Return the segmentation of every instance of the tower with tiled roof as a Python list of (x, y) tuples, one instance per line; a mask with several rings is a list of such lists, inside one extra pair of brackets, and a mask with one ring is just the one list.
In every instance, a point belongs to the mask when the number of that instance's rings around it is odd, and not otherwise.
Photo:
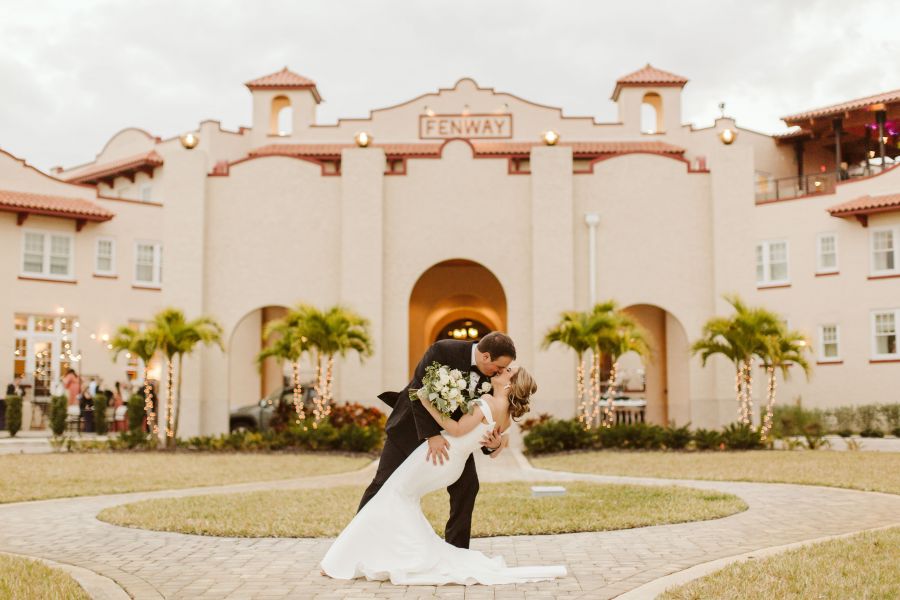
[(250, 81), (245, 84), (252, 94), (253, 100), (253, 121), (252, 130), (253, 144), (257, 146), (278, 141), (281, 137), (287, 141), (295, 141), (302, 138), (302, 133), (316, 122), (316, 107), (322, 100), (314, 81), (290, 70), (286, 66), (281, 70)]
[[(611, 99), (617, 103), (619, 122), (623, 123), (629, 134), (636, 135), (652, 133), (675, 133), (681, 125), (681, 92), (688, 79), (670, 72), (659, 69), (647, 63), (644, 67), (617, 79)], [(656, 119), (642, 125), (642, 108), (646, 104), (653, 108)]]

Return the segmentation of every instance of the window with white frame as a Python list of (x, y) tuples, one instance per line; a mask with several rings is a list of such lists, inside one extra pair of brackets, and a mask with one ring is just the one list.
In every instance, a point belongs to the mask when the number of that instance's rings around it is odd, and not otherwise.
[(161, 244), (157, 242), (141, 241), (135, 242), (135, 284), (144, 286), (157, 287), (161, 286)]
[(95, 273), (103, 275), (114, 275), (116, 272), (115, 249), (115, 240), (111, 238), (99, 238), (96, 240), (95, 253)]
[(22, 263), (22, 275), (27, 275), (61, 279), (71, 279), (73, 275), (72, 269), (74, 244), (72, 235), (38, 231), (26, 230), (23, 234)]
[(761, 241), (756, 248), (757, 272), (757, 284), (762, 285), (769, 285), (789, 283), (788, 258), (788, 244), (786, 240)]
[(820, 233), (817, 237), (817, 273), (833, 273), (838, 271), (838, 260), (837, 237), (835, 233)]
[(898, 237), (900, 237), (900, 228), (874, 228), (871, 232), (872, 272), (874, 274), (896, 273), (900, 264), (900, 249), (898, 249)]
[(897, 324), (900, 319), (900, 309), (877, 311), (872, 313), (873, 344), (873, 358), (900, 358), (897, 345)]
[(835, 324), (827, 324), (819, 326), (819, 360), (823, 362), (828, 361), (836, 361), (840, 359), (839, 336), (839, 327)]

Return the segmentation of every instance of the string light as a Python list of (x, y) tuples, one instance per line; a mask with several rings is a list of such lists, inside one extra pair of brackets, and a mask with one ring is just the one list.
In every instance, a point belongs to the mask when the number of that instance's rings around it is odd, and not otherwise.
[[(300, 384), (299, 361), (292, 361), (292, 380), (294, 385), (293, 394), (293, 401), (297, 419), (296, 424), (301, 425), (306, 417), (304, 407), (302, 400), (302, 388)], [(303, 426), (304, 431), (308, 429), (304, 424)]]
[(585, 387), (584, 383), (585, 371), (585, 361), (583, 356), (582, 356), (577, 368), (577, 392), (579, 400), (578, 417), (579, 421), (586, 430), (590, 428), (588, 420), (589, 412), (587, 401), (585, 395)]
[(761, 432), (761, 438), (764, 442), (767, 438), (768, 433), (771, 429), (773, 424), (773, 410), (776, 394), (776, 384), (775, 367), (769, 364), (766, 368), (768, 378), (767, 395), (767, 408)]
[(614, 397), (614, 390), (617, 382), (618, 370), (618, 365), (616, 361), (611, 366), (607, 396), (608, 394), (604, 426), (611, 427), (615, 425), (615, 409), (613, 397)]

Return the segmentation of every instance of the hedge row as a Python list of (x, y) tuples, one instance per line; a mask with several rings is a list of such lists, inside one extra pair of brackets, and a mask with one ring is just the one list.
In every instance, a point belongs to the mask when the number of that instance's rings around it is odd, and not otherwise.
[(569, 420), (546, 419), (533, 425), (523, 439), (528, 454), (540, 454), (572, 450), (595, 449), (682, 450), (690, 448), (700, 450), (739, 450), (762, 448), (763, 444), (758, 430), (739, 424), (732, 424), (721, 430), (698, 429), (691, 432), (689, 426), (677, 427), (666, 427), (649, 424), (626, 424), (605, 428), (587, 429), (575, 419)]

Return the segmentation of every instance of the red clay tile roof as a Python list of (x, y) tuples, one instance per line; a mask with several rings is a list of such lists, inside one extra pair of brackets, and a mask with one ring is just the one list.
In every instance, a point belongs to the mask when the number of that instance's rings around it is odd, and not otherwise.
[(163, 164), (163, 159), (154, 149), (149, 152), (136, 155), (111, 162), (94, 165), (69, 175), (64, 175), (64, 180), (73, 183), (83, 183), (94, 184), (105, 180), (109, 181), (119, 176), (129, 176), (133, 178), (134, 174), (142, 171), (152, 173), (153, 169)]
[(612, 100), (617, 100), (620, 91), (622, 87), (635, 86), (671, 86), (682, 87), (688, 82), (687, 78), (653, 67), (648, 63), (645, 67), (619, 78), (616, 82), (616, 86), (612, 95)]
[(286, 66), (282, 70), (250, 81), (244, 84), (250, 89), (310, 89), (315, 97), (317, 103), (321, 102), (321, 98), (318, 92), (315, 82), (309, 79), (291, 71)]
[(882, 93), (837, 104), (782, 117), (783, 120), (790, 125), (792, 122), (801, 120), (840, 114), (844, 112), (865, 108), (872, 105), (893, 103), (900, 102), (900, 89)]
[(112, 219), (115, 214), (85, 199), (48, 195), (6, 190), (0, 190), (0, 211), (48, 215), (94, 221), (104, 221)]
[(875, 196), (866, 195), (828, 208), (828, 212), (833, 216), (840, 217), (845, 217), (882, 212), (900, 211), (900, 193)]
[[(576, 157), (639, 152), (670, 154), (684, 154), (684, 149), (664, 142), (656, 141), (612, 142), (560, 142), (560, 146), (571, 146)], [(340, 157), (342, 149), (354, 147), (354, 144), (273, 144), (252, 150), (249, 154), (251, 157), (280, 155), (285, 156), (304, 156), (312, 158), (336, 159)], [(476, 155), (487, 156), (528, 155), (532, 147), (542, 145), (542, 142), (502, 142), (472, 140)], [(389, 143), (372, 145), (382, 148), (388, 157), (437, 157), (441, 154), (442, 143)]]

